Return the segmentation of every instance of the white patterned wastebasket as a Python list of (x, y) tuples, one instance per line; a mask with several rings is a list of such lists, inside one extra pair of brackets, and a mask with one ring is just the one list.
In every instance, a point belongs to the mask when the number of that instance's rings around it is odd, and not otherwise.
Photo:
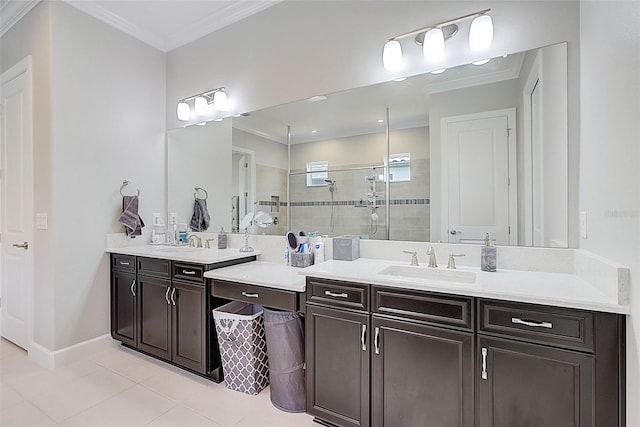
[(225, 384), (227, 388), (249, 394), (256, 395), (269, 384), (269, 373), (266, 341), (264, 329), (263, 307), (238, 301), (234, 301), (216, 308), (213, 312), (221, 358)]

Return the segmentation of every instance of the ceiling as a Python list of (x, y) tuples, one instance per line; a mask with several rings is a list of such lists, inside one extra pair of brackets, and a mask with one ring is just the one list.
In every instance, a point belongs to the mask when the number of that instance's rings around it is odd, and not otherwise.
[[(63, 0), (68, 4), (164, 52), (172, 50), (261, 11), (280, 2), (282, 0), (244, 0), (240, 1), (214, 0)], [(40, 1), (38, 0), (0, 0), (0, 36)]]

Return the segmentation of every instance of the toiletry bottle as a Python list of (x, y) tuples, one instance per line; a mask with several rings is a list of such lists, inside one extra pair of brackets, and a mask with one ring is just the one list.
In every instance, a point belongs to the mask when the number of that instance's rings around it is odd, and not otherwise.
[(317, 236), (314, 247), (314, 254), (315, 264), (320, 263), (325, 261), (324, 250), (324, 243), (322, 240), (321, 236)]
[(285, 245), (284, 255), (285, 265), (289, 266), (290, 264), (290, 249), (288, 245)]
[(489, 272), (495, 272), (496, 268), (497, 248), (492, 245), (489, 233), (486, 233), (484, 246), (481, 247), (481, 270)]
[(218, 249), (226, 249), (227, 247), (227, 234), (224, 230), (222, 226), (220, 232), (218, 235)]

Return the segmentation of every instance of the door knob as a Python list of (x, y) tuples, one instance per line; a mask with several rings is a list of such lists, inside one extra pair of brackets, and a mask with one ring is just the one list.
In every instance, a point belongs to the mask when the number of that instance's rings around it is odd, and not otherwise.
[(26, 250), (28, 249), (28, 242), (25, 241), (23, 244), (13, 244), (12, 246), (16, 247), (17, 248), (22, 248)]
[(463, 231), (454, 230), (450, 230), (450, 234), (452, 235), (461, 234), (462, 232)]

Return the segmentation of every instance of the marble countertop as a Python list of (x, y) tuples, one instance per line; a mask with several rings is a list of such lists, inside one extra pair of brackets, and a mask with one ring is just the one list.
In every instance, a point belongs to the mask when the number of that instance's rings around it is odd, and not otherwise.
[(104, 250), (109, 253), (113, 253), (164, 259), (201, 264), (213, 264), (226, 261), (250, 257), (260, 255), (261, 251), (247, 252), (240, 252), (238, 248), (216, 249), (218, 248), (197, 248), (186, 246), (148, 245), (134, 245), (136, 246), (114, 247), (108, 247)]
[[(495, 272), (483, 272), (479, 268), (459, 267), (452, 274), (460, 277), (444, 280), (437, 276), (446, 278), (449, 273), (446, 268), (429, 269), (428, 267), (413, 267), (406, 263), (382, 260), (361, 258), (354, 261), (342, 261), (332, 260), (299, 270), (301, 275), (411, 289), (504, 300), (624, 314), (630, 314), (630, 306), (618, 303), (618, 294), (608, 293), (573, 274), (537, 272), (514, 270), (499, 270)], [(391, 273), (401, 271), (403, 275), (380, 274), (384, 269), (389, 269)]]
[(217, 279), (278, 289), (300, 292), (305, 292), (305, 277), (300, 274), (302, 268), (291, 267), (278, 263), (256, 261), (208, 271), (204, 273), (204, 277), (213, 279)]

